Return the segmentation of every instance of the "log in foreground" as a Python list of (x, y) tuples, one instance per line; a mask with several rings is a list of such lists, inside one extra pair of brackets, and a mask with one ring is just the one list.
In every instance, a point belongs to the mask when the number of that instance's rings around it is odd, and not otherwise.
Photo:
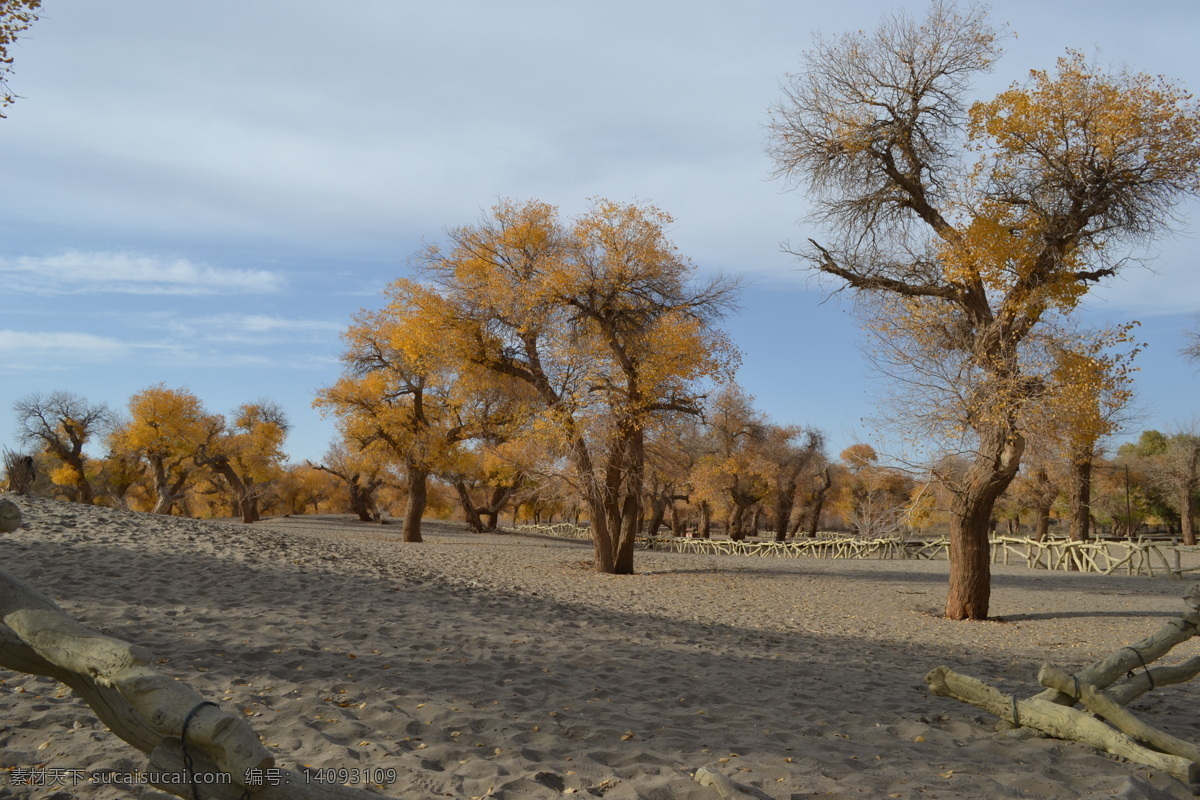
[(952, 698), (971, 704), (1015, 725), (1033, 728), (1056, 738), (1077, 741), (1168, 773), (1189, 783), (1200, 780), (1200, 765), (1188, 758), (1155, 751), (1141, 745), (1128, 736), (1109, 727), (1099, 720), (1073, 707), (1057, 704), (1039, 697), (1021, 701), (976, 679), (959, 674), (943, 666), (933, 670), (924, 678), (933, 694)]
[[(274, 757), (263, 747), (255, 730), (243, 719), (218, 707), (183, 683), (164, 676), (151, 666), (153, 657), (145, 649), (83, 627), (40, 591), (0, 568), (0, 666), (61, 681), (75, 691), (116, 735), (149, 756), (152, 771), (172, 774), (177, 777), (154, 784), (162, 790), (190, 800), (194, 789), (206, 800), (237, 800), (248, 797), (258, 800), (358, 800), (379, 795), (332, 784), (310, 783), (303, 775), (289, 770), (274, 771), (280, 785), (258, 785), (255, 774), (274, 767)], [(191, 775), (219, 773), (229, 774), (231, 783), (192, 785)], [(193, 764), (189, 773), (182, 748), (186, 724), (187, 754)]]

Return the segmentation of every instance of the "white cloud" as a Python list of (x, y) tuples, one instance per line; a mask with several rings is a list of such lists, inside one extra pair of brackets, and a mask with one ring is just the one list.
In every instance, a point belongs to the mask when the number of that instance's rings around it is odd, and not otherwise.
[(107, 323), (123, 325), (143, 331), (152, 331), (157, 338), (165, 338), (176, 343), (195, 343), (246, 345), (258, 346), (263, 345), (326, 342), (336, 341), (338, 334), (346, 328), (347, 321), (332, 321), (327, 319), (295, 318), (249, 313), (226, 313), (203, 316), (180, 316), (174, 311), (138, 311), (130, 313), (105, 311), (100, 317)]
[(236, 331), (251, 333), (287, 334), (301, 332), (338, 332), (346, 325), (325, 320), (293, 319), (260, 315), (246, 315), (226, 314), (196, 319), (197, 324)]
[(170, 324), (176, 334), (200, 338), (210, 342), (261, 344), (288, 342), (309, 342), (335, 339), (337, 334), (345, 328), (345, 323), (336, 323), (325, 320), (297, 319), (260, 315), (223, 314), (186, 320), (173, 320)]
[(285, 282), (280, 274), (268, 271), (219, 268), (191, 262), (185, 259), (118, 252), (86, 252), (70, 250), (56, 255), (0, 259), (0, 275), (4, 275), (9, 291), (42, 294), (119, 293), (149, 295), (200, 295), (250, 293), (273, 293), (281, 290)]
[(37, 332), (0, 330), (0, 356), (11, 366), (54, 366), (59, 364), (87, 362), (92, 363), (108, 361), (127, 355), (128, 347), (115, 339), (83, 333), (63, 332)]

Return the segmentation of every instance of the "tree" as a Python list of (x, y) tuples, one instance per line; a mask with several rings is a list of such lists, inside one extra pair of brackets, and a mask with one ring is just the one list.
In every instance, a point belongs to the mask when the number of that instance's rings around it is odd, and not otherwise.
[(1054, 460), (1044, 447), (1039, 446), (1035, 443), (1027, 452), (1020, 472), (1007, 491), (1012, 497), (1013, 503), (1019, 507), (1029, 509), (1033, 514), (1033, 531), (1031, 539), (1042, 542), (1048, 535), (1052, 508), (1059, 494), (1059, 487), (1052, 464)]
[(80, 503), (92, 504), (95, 499), (84, 447), (109, 431), (114, 422), (113, 414), (105, 404), (92, 404), (83, 397), (64, 391), (57, 391), (48, 395), (32, 394), (16, 400), (13, 407), (17, 420), (17, 438), (22, 444), (39, 446), (61, 464), (51, 477), (55, 484), (66, 487)]
[[(421, 522), (427, 498), (428, 479), (439, 459), (446, 456), (446, 446), (460, 441), (450, 398), (453, 375), (437, 357), (436, 334), (411, 313), (401, 318), (383, 311), (361, 311), (343, 335), (348, 347), (342, 357), (347, 372), (336, 384), (320, 391), (314, 404), (341, 417), (344, 434), (364, 449), (374, 446), (402, 465), (407, 479), (408, 496), (403, 521), (403, 537), (405, 542), (422, 542)], [(393, 291), (402, 291), (398, 283)]]
[(646, 451), (646, 491), (644, 503), (649, 506), (649, 514), (644, 529), (649, 536), (657, 536), (666, 514), (670, 510), (672, 535), (681, 536), (681, 520), (677, 503), (690, 500), (686, 486), (697, 455), (696, 448), (700, 427), (695, 417), (681, 417), (666, 425), (658, 425), (648, 436)]
[(444, 321), (432, 316), (429, 291), (408, 280), (394, 281), (387, 291), (390, 302), (384, 310), (360, 312), (342, 337), (348, 346), (342, 358), (346, 373), (332, 386), (320, 391), (313, 405), (340, 418), (345, 435), (363, 447), (378, 446), (404, 468), (408, 489), (402, 532), (406, 542), (421, 542), (421, 519), (427, 502), (429, 477), (440, 470), (452, 470), (464, 441), (494, 433), (507, 424), (519, 405), (496, 388), (490, 374), (456, 361), (442, 330)]
[(223, 421), (219, 415), (208, 414), (197, 396), (185, 389), (170, 389), (161, 383), (134, 394), (128, 404), (130, 419), (115, 430), (110, 438), (110, 445), (113, 452), (141, 460), (151, 472), (154, 514), (170, 514), (173, 506), (185, 496), (184, 489), (196, 466), (196, 455), (221, 432)]
[(322, 507), (332, 496), (335, 488), (335, 477), (325, 471), (319, 469), (309, 463), (287, 465), (279, 483), (278, 493), (285, 513), (290, 514), (319, 513)]
[(1093, 464), (1100, 455), (1100, 441), (1119, 429), (1124, 411), (1133, 397), (1131, 360), (1137, 352), (1113, 354), (1104, 352), (1105, 343), (1116, 340), (1128, 342), (1130, 326), (1125, 326), (1120, 331), (1093, 336), (1084, 336), (1067, 343), (1054, 342), (1051, 351), (1054, 372), (1050, 390), (1040, 404), (1042, 408), (1034, 412), (1048, 440), (1053, 443), (1068, 465), (1069, 538), (1075, 542), (1090, 539)]
[(41, 4), (41, 0), (0, 0), (0, 119), (5, 117), (4, 110), (18, 98), (11, 90), (8, 83), (8, 77), (12, 71), (13, 58), (9, 52), (9, 47), (17, 41), (39, 17), (37, 12)]
[(690, 481), (699, 500), (717, 508), (728, 506), (728, 537), (735, 541), (744, 540), (747, 534), (746, 518), (748, 510), (766, 498), (771, 490), (772, 466), (763, 455), (770, 426), (767, 416), (753, 407), (753, 398), (735, 385), (728, 385), (714, 397), (705, 411), (708, 452), (697, 459)]
[(437, 289), (424, 299), (441, 316), (439, 325), (461, 360), (528, 388), (537, 401), (538, 417), (534, 424), (572, 464), (573, 477), (589, 509), (596, 568), (602, 572), (626, 574), (633, 572), (633, 543), (643, 513), (645, 433), (652, 420), (666, 416), (698, 413), (702, 381), (729, 375), (736, 361), (734, 348), (713, 324), (731, 306), (736, 284), (721, 277), (698, 283), (692, 266), (664, 235), (671, 217), (653, 206), (594, 200), (589, 210), (567, 223), (548, 204), (500, 202), (478, 224), (449, 230), (449, 248), (430, 246), (419, 259), (424, 274)]
[(1196, 544), (1196, 533), (1197, 493), (1200, 489), (1200, 433), (1193, 428), (1166, 435), (1153, 430), (1143, 432), (1136, 444), (1122, 448), (1120, 452), (1127, 457), (1132, 455), (1140, 461), (1150, 480), (1163, 490), (1179, 516), (1183, 541), (1187, 546)]
[(219, 434), (198, 448), (195, 457), (196, 463), (211, 470), (225, 480), (233, 497), (233, 513), (248, 524), (260, 520), (260, 501), (272, 481), (282, 475), (282, 463), (286, 456), (282, 448), (290, 427), (286, 414), (278, 404), (266, 401), (244, 404), (237, 409), (232, 426), (223, 426)]
[(833, 466), (825, 462), (820, 470), (813, 475), (808, 485), (802, 488), (799, 499), (802, 513), (797, 519), (793, 533), (797, 533), (802, 525), (807, 536), (814, 539), (817, 535), (827, 495), (834, 483)]
[(844, 519), (859, 536), (866, 538), (898, 537), (906, 525), (908, 508), (913, 492), (913, 482), (903, 472), (878, 465), (879, 456), (873, 447), (864, 443), (858, 443), (843, 450), (840, 456), (849, 473), (841, 488), (841, 503)]
[(307, 463), (310, 468), (329, 474), (345, 484), (350, 510), (363, 522), (380, 521), (380, 515), (375, 512), (375, 494), (386, 482), (387, 476), (381, 459), (343, 441), (332, 443), (321, 464)]
[(496, 531), (500, 514), (521, 488), (526, 478), (525, 471), (513, 457), (520, 449), (516, 447), (506, 447), (507, 442), (489, 442), (485, 446), (461, 451), (457, 461), (442, 472), (442, 476), (453, 485), (469, 529), (479, 533)]
[(903, 360), (949, 382), (908, 381), (928, 403), (920, 420), (972, 459), (963, 481), (953, 487), (950, 580), (945, 613), (953, 619), (986, 619), (990, 592), (988, 530), (993, 504), (1017, 473), (1025, 446), (1022, 413), (1052, 379), (1044, 365), (1032, 362), (1027, 348), (1045, 324), (1069, 315), (1092, 285), (1117, 273), (1127, 262), (1113, 255), (1122, 246), (1146, 241), (1172, 227), (1175, 204), (1200, 190), (1200, 111), (1187, 93), (1165, 79), (1121, 71), (1100, 72), (1070, 50), (1053, 73), (1034, 70), (1027, 85), (1014, 85), (990, 101), (966, 105), (970, 78), (989, 69), (1002, 51), (998, 32), (978, 5), (964, 10), (937, 0), (922, 23), (902, 14), (888, 19), (872, 34), (858, 32), (816, 42), (801, 73), (788, 77), (784, 101), (772, 108), (770, 149), (779, 176), (806, 186), (815, 205), (813, 218), (830, 229), (830, 239), (798, 253), (816, 271), (855, 291), (883, 341)]
[(769, 500), (776, 541), (785, 541), (803, 478), (811, 475), (813, 466), (823, 463), (822, 452), (825, 437), (815, 429), (792, 425), (785, 426), (770, 424), (767, 429), (762, 449), (764, 459), (771, 469)]

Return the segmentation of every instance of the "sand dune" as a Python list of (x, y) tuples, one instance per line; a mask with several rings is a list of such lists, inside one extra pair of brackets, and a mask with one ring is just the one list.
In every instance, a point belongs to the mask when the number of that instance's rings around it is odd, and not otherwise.
[[(153, 650), (162, 671), (249, 718), (283, 766), (315, 768), (394, 798), (581, 798), (715, 800), (718, 792), (692, 779), (699, 766), (716, 770), (757, 798), (1144, 798), (1192, 796), (1175, 780), (1067, 742), (995, 738), (986, 714), (927, 693), (921, 676), (941, 664), (1032, 695), (1041, 661), (1077, 668), (1147, 635), (1182, 609), (1183, 584), (1162, 579), (1056, 574), (998, 567), (992, 612), (1009, 621), (965, 624), (935, 618), (944, 594), (946, 563), (788, 560), (639, 553), (636, 577), (600, 576), (589, 569), (590, 545), (535, 537), (472, 535), (453, 525), (430, 524), (424, 544), (403, 544), (397, 527), (362, 525), (341, 517), (279, 519), (252, 526), (163, 518), (21, 498), (25, 526), (0, 538), (3, 567), (32, 582), (86, 625)], [(141, 768), (140, 755), (108, 733), (83, 705), (50, 680), (0, 671), (0, 766), (125, 771)], [(1188, 685), (1153, 693), (1133, 707), (1149, 721), (1185, 739), (1200, 739), (1198, 690)], [(148, 787), (21, 786), (0, 774), (0, 798), (167, 797)], [(1177, 657), (1193, 656), (1200, 647), (1190, 641)]]

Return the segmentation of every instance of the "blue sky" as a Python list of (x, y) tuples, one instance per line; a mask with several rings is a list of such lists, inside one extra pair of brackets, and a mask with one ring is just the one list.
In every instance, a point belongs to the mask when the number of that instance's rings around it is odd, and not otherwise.
[[(923, 16), (925, 3), (847, 2), (457, 2), (263, 0), (168, 4), (158, 0), (46, 0), (43, 18), (17, 47), (12, 87), (23, 97), (0, 123), (5, 190), (0, 196), (0, 444), (13, 446), (15, 398), (62, 388), (120, 409), (133, 393), (158, 382), (189, 388), (219, 413), (264, 397), (283, 404), (295, 426), (287, 447), (294, 460), (321, 458), (335, 430), (310, 407), (314, 392), (338, 376), (339, 333), (358, 308), (378, 306), (386, 283), (408, 273), (407, 258), (449, 226), (471, 223), (498, 198), (542, 199), (573, 215), (593, 196), (653, 202), (676, 217), (672, 238), (699, 269), (742, 275), (748, 286), (728, 328), (746, 355), (739, 381), (776, 421), (821, 427), (834, 454), (858, 440), (872, 441), (875, 390), (850, 307), (800, 271), (780, 245), (820, 234), (802, 223), (804, 198), (769, 179), (771, 165), (763, 150), (766, 112), (815, 34), (874, 28), (882, 15), (903, 7)], [(1189, 2), (1015, 1), (991, 14), (1018, 34), (994, 73), (978, 83), (979, 97), (987, 97), (1074, 48), (1200, 89), (1199, 10)], [(1146, 254), (1150, 269), (1132, 269), (1087, 303), (1092, 321), (1141, 320), (1140, 427), (1168, 427), (1192, 421), (1200, 377), (1177, 353), (1200, 302), (1196, 256), (1200, 203), (1187, 204), (1183, 233)]]

